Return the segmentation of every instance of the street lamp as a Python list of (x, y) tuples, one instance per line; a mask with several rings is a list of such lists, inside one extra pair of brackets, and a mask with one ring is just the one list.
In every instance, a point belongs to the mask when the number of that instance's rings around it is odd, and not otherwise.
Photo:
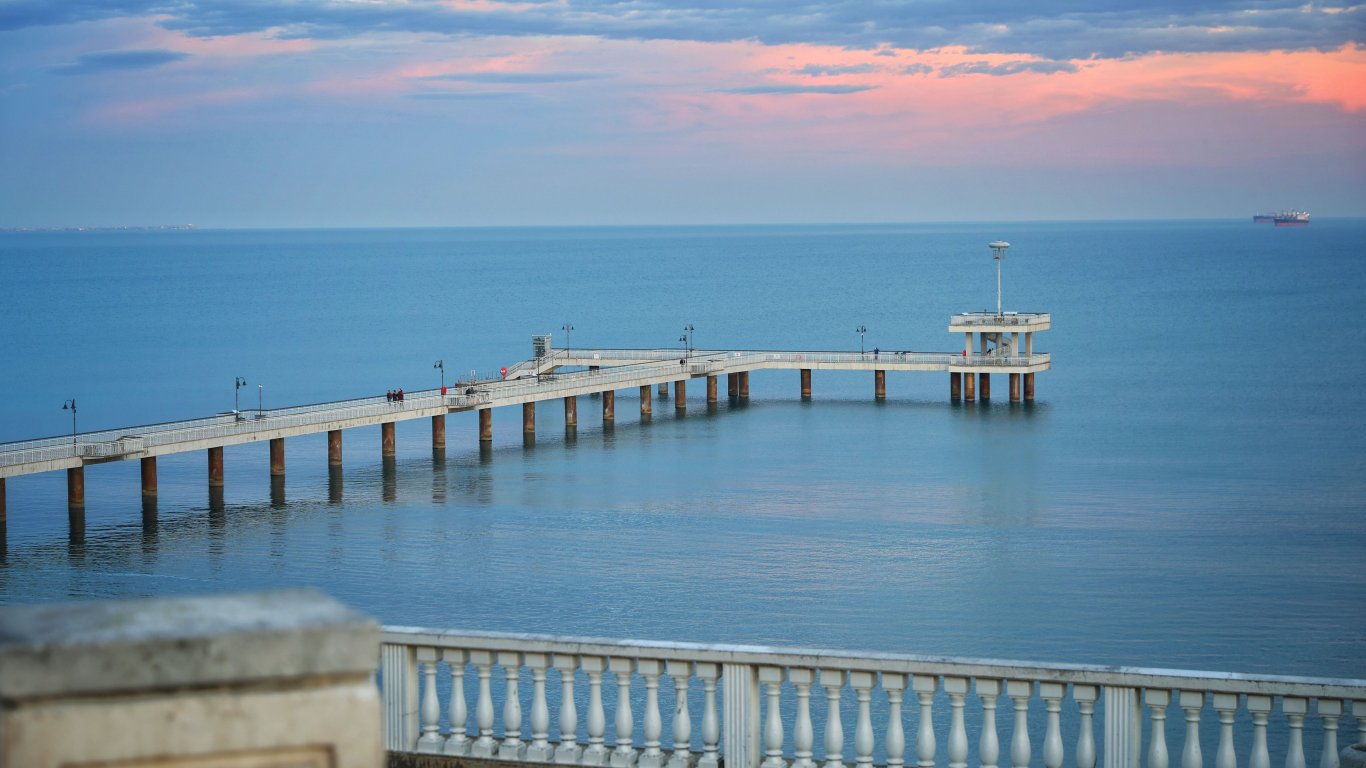
[(72, 417), (72, 424), (73, 452), (76, 445), (77, 439), (77, 401), (73, 398), (65, 401), (62, 407), (63, 410), (70, 410)]
[(687, 356), (690, 356), (693, 348), (692, 341), (692, 336), (695, 329), (693, 325), (690, 323), (684, 327)]
[(678, 340), (682, 346), (682, 350), (685, 354), (685, 358), (689, 357), (688, 352), (688, 338), (686, 333), (682, 334)]
[(861, 354), (864, 354), (865, 345), (864, 344), (864, 337), (867, 331), (866, 326), (861, 324), (855, 330), (860, 336), (860, 350)]
[(439, 360), (434, 363), (433, 368), (440, 369), (441, 390), (444, 395), (445, 390), (444, 377), (444, 360)]
[(234, 416), (239, 420), (241, 419), (240, 412), (240, 389), (248, 383), (245, 378), (240, 376), (235, 378), (235, 399)]
[(989, 243), (989, 247), (993, 250), (993, 259), (997, 262), (998, 274), (998, 291), (997, 314), (998, 318), (1002, 316), (1001, 293), (1001, 266), (1004, 259), (1006, 250), (1011, 246), (1007, 241), (999, 240)]
[(566, 356), (568, 356), (570, 351), (570, 333), (574, 330), (574, 326), (569, 323), (565, 323), (562, 327), (566, 335)]
[(258, 384), (258, 420), (263, 418), (263, 385)]

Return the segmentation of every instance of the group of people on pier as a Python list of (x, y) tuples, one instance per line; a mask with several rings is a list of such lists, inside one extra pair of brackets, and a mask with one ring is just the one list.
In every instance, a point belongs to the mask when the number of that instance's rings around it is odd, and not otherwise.
[(396, 390), (390, 390), (386, 392), (386, 400), (391, 403), (396, 402), (403, 402), (404, 398), (404, 392), (401, 388)]

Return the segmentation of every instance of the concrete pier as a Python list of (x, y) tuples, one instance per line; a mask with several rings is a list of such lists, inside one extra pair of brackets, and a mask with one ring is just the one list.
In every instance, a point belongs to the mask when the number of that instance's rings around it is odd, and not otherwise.
[(563, 397), (565, 425), (567, 427), (577, 427), (577, 396)]
[(885, 378), (886, 370), (875, 370), (875, 399), (883, 401), (886, 397), (886, 383)]
[(479, 419), (479, 438), (481, 443), (487, 443), (492, 441), (493, 437), (491, 410), (489, 407), (478, 411)]
[(386, 422), (381, 424), (381, 455), (385, 457), (396, 456), (395, 426), (394, 422)]
[(979, 395), (980, 399), (985, 401), (990, 399), (990, 374), (981, 372), (978, 376), (979, 379), (978, 384)]
[(803, 400), (807, 400), (811, 399), (811, 369), (807, 368), (800, 369), (801, 396)]
[(738, 373), (727, 373), (727, 386), (728, 398), (736, 398), (738, 395)]
[(439, 450), (444, 450), (446, 443), (446, 428), (445, 415), (438, 414), (431, 417), (432, 431), (432, 447), (434, 451)]
[(686, 409), (686, 380), (679, 380), (674, 382), (674, 391), (675, 409), (678, 411)]
[(615, 415), (615, 390), (607, 390), (602, 393), (602, 416), (604, 422), (610, 422), (614, 421)]
[(522, 404), (523, 416), (523, 431), (524, 435), (534, 435), (536, 428), (536, 417), (535, 402), (527, 402)]
[(1024, 397), (1025, 401), (1033, 401), (1035, 397), (1034, 380), (1035, 374), (1033, 373), (1026, 373), (1024, 376)]
[(156, 457), (144, 457), (140, 460), (141, 488), (143, 496), (156, 496), (158, 491), (157, 482), (157, 466)]
[(328, 464), (330, 468), (342, 465), (343, 455), (342, 430), (329, 430), (327, 434), (328, 446)]
[(963, 398), (965, 402), (974, 402), (976, 399), (975, 389), (976, 379), (976, 374), (970, 372), (963, 374), (964, 380), (964, 387)]
[(741, 399), (748, 399), (750, 395), (749, 384), (749, 371), (743, 371), (738, 373), (738, 397)]
[[(270, 476), (283, 476), (285, 473), (285, 465), (284, 438), (272, 438), (269, 443), (270, 465)], [(389, 424), (390, 429), (392, 430), (392, 424)]]
[(658, 385), (658, 394), (660, 399), (667, 399), (669, 394), (667, 382), (660, 382)]
[(709, 404), (714, 404), (718, 402), (718, 377), (715, 375), (707, 375), (707, 397), (706, 402)]
[(648, 385), (639, 386), (640, 402), (640, 412), (642, 416), (647, 416), (652, 414), (652, 388)]
[(1021, 397), (1020, 374), (1012, 372), (1009, 376), (1009, 401), (1013, 403), (1019, 402)]
[(208, 484), (210, 488), (222, 488), (224, 485), (224, 447), (212, 447), (207, 450), (208, 458)]
[(68, 507), (75, 509), (83, 509), (85, 505), (84, 492), (84, 466), (67, 468)]
[(955, 402), (961, 400), (962, 396), (962, 374), (958, 372), (952, 372), (949, 374), (950, 380), (950, 399)]

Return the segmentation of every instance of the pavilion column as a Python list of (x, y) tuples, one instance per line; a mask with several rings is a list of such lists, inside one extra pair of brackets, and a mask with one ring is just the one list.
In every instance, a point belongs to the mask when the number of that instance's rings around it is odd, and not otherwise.
[(84, 465), (67, 468), (68, 508), (83, 509), (85, 505), (84, 490)]
[(270, 472), (271, 476), (283, 476), (285, 472), (284, 438), (272, 438), (269, 443), (270, 465)]
[(536, 430), (536, 420), (535, 401), (523, 403), (523, 434), (534, 434)]
[(990, 399), (990, 373), (980, 373), (978, 377), (979, 378), (978, 385), (980, 399), (984, 401)]
[(1024, 355), (1032, 355), (1032, 340), (1033, 332), (1025, 331), (1025, 338)]
[(800, 369), (801, 395), (802, 399), (807, 400), (811, 399), (811, 369), (805, 368)]
[(615, 390), (607, 390), (602, 393), (602, 413), (604, 422), (613, 422), (615, 417), (614, 411), (615, 395)]
[(382, 457), (391, 457), (396, 455), (395, 426), (394, 422), (381, 423), (381, 429)]
[(727, 373), (727, 385), (728, 397), (733, 399), (738, 396), (738, 383), (739, 373)]
[(886, 397), (886, 370), (875, 370), (875, 399), (883, 401)]
[(962, 380), (962, 374), (958, 372), (950, 372), (950, 393), (951, 401), (959, 401), (962, 396), (962, 390), (961, 386)]
[(715, 404), (718, 400), (718, 384), (716, 375), (707, 375), (707, 398), (706, 402), (709, 404)]
[(741, 399), (749, 399), (750, 394), (749, 385), (749, 371), (743, 371), (738, 373), (739, 397)]
[(342, 434), (341, 430), (329, 430), (327, 434), (328, 448), (328, 465), (334, 467), (342, 465), (343, 451)]
[(150, 457), (145, 457), (140, 460), (141, 476), (141, 488), (143, 496), (156, 496), (158, 492), (157, 477), (157, 464), (155, 455)]
[(1009, 376), (1009, 400), (1013, 403), (1019, 402), (1021, 394), (1020, 387), (1020, 374), (1012, 372)]
[(679, 380), (674, 383), (674, 390), (675, 410), (686, 410), (686, 380)]
[(567, 427), (577, 427), (577, 396), (568, 396), (563, 398), (565, 425)]
[(652, 413), (652, 389), (650, 385), (644, 385), (639, 388), (640, 398), (640, 412), (643, 417)]
[(211, 488), (220, 488), (224, 486), (224, 447), (212, 447), (207, 450), (208, 458), (208, 483)]
[(975, 389), (976, 374), (971, 372), (964, 372), (964, 400), (967, 402), (972, 402), (976, 400)]
[(1024, 399), (1027, 401), (1033, 401), (1035, 397), (1034, 380), (1035, 374), (1033, 373), (1026, 373), (1024, 376)]
[(439, 414), (431, 417), (432, 429), (432, 446), (433, 450), (444, 449), (446, 445), (446, 418), (444, 414)]
[(478, 411), (479, 417), (479, 430), (480, 436), (479, 438), (481, 442), (491, 442), (493, 438), (493, 433), (491, 413), (491, 408), (486, 408)]

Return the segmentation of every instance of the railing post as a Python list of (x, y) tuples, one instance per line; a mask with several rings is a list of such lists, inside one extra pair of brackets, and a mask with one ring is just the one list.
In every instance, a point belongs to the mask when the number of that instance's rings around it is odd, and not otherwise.
[(703, 756), (698, 760), (697, 768), (718, 768), (720, 762), (718, 747), (720, 732), (716, 708), (716, 699), (715, 695), (716, 683), (720, 673), (719, 665), (714, 663), (698, 662), (696, 666), (696, 674), (703, 683), (704, 693), (704, 707), (702, 719)]
[(724, 664), (722, 671), (723, 697), (723, 730), (722, 753), (726, 768), (757, 768), (759, 763), (759, 686), (756, 668), (743, 664)]
[(416, 657), (416, 649), (408, 646), (387, 643), (382, 645), (381, 658), (382, 697), (384, 705), (385, 727), (385, 748), (390, 751), (413, 751), (418, 737), (418, 687)]
[(1138, 688), (1106, 686), (1104, 690), (1104, 714), (1103, 743), (1104, 755), (1103, 768), (1139, 768), (1139, 759), (1141, 744), (1141, 713)]
[(423, 678), (421, 701), (421, 736), (416, 743), (416, 751), (426, 753), (440, 754), (444, 742), (439, 733), (440, 706), (436, 689), (436, 665), (438, 654), (437, 648), (421, 647), (416, 650), (417, 661), (422, 666)]

